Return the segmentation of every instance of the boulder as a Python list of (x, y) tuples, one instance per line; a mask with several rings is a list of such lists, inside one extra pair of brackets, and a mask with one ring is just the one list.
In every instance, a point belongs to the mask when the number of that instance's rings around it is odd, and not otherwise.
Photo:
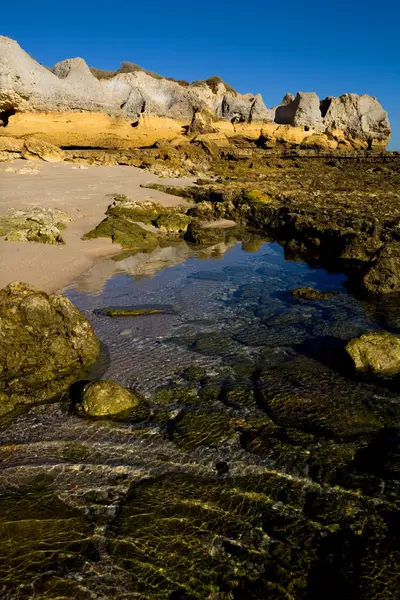
[(375, 253), (368, 265), (362, 280), (362, 287), (365, 292), (370, 295), (380, 295), (392, 293), (400, 293), (400, 241), (394, 241), (385, 245)]
[(250, 113), (252, 105), (246, 97), (239, 97), (235, 94), (229, 93), (224, 96), (221, 105), (221, 110), (219, 116), (234, 123), (250, 122)]
[(387, 113), (376, 99), (365, 94), (360, 96), (355, 94), (345, 94), (339, 97), (327, 99), (329, 103), (324, 120), (325, 127), (329, 130), (343, 130), (347, 137), (364, 140), (376, 148), (380, 146), (385, 147), (389, 141), (390, 135), (390, 125), (388, 120)]
[(46, 294), (27, 284), (18, 282), (10, 284), (0, 291), (0, 414), (6, 413), (19, 404), (26, 404), (47, 400), (64, 392), (96, 361), (100, 350), (100, 344), (90, 324), (81, 312), (66, 298), (60, 295)]
[(324, 129), (323, 121), (320, 109), (320, 100), (316, 93), (312, 92), (299, 92), (294, 101), (294, 113), (292, 121), (290, 124), (296, 127), (302, 127), (320, 131)]
[(134, 394), (113, 381), (105, 380), (101, 380), (87, 384), (82, 393), (81, 402), (76, 405), (76, 409), (78, 413), (84, 416), (95, 417), (104, 417), (119, 414), (137, 408), (140, 403), (139, 397)]
[(47, 162), (57, 163), (63, 161), (65, 156), (64, 152), (59, 148), (48, 142), (39, 139), (35, 137), (30, 137), (25, 139), (24, 146), (22, 150), (22, 156), (27, 159), (31, 158), (36, 159), (41, 159)]
[(275, 122), (302, 128), (309, 130), (324, 131), (324, 126), (320, 108), (320, 101), (317, 95), (313, 92), (298, 92), (296, 97), (292, 102), (288, 103), (290, 96), (285, 96), (286, 102), (276, 109), (275, 118)]
[(360, 371), (369, 371), (377, 374), (388, 375), (392, 375), (400, 372), (400, 339), (385, 331), (380, 332), (370, 332), (352, 340), (346, 346), (346, 352), (350, 357), (355, 368)]

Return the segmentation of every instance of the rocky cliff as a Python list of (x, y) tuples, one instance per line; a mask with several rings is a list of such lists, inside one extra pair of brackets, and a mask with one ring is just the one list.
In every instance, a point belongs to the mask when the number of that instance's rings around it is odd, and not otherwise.
[(260, 94), (239, 94), (217, 76), (190, 84), (161, 77), (126, 62), (119, 71), (112, 73), (89, 68), (82, 58), (67, 59), (49, 69), (37, 63), (12, 39), (0, 35), (0, 135), (19, 136), (38, 133), (57, 145), (98, 145), (109, 147), (141, 145), (162, 137), (171, 139), (177, 135), (221, 132), (227, 136), (244, 133), (258, 138), (262, 129), (267, 138), (298, 144), (309, 143), (309, 147), (335, 148), (339, 146), (361, 148), (385, 148), (390, 136), (390, 127), (386, 112), (375, 98), (366, 95), (346, 94), (321, 100), (313, 92), (300, 92), (294, 97), (288, 93), (279, 106), (267, 109)]

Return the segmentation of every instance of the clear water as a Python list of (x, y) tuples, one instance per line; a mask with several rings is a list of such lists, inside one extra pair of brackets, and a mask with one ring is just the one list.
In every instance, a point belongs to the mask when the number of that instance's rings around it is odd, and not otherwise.
[[(115, 270), (129, 271), (114, 274), (104, 283), (100, 280), (101, 289), (86, 291), (89, 287), (96, 287), (92, 272), (87, 274), (65, 293), (89, 318), (101, 340), (107, 344), (111, 357), (111, 363), (104, 377), (114, 379), (125, 386), (132, 387), (143, 393), (151, 392), (188, 366), (195, 364), (205, 366), (213, 371), (233, 360), (256, 359), (260, 354), (274, 361), (291, 353), (293, 344), (303, 342), (306, 338), (335, 333), (349, 338), (376, 327), (376, 323), (343, 287), (344, 274), (328, 274), (322, 269), (310, 269), (305, 263), (286, 261), (279, 245), (266, 243), (255, 253), (243, 251), (240, 242), (222, 254), (217, 252), (214, 257), (187, 256), (192, 251), (185, 245), (168, 249), (170, 256), (184, 262), (158, 270), (151, 276), (142, 275), (143, 271), (152, 272), (152, 258), (156, 268), (164, 264), (158, 261), (160, 250), (147, 256), (146, 270), (136, 256), (116, 261)], [(176, 308), (176, 314), (152, 315), (133, 319), (128, 317), (115, 319), (98, 316), (93, 312), (107, 306), (155, 305), (170, 305)], [(340, 295), (327, 302), (312, 303), (296, 300), (289, 292), (298, 287), (312, 287), (326, 291), (339, 291)], [(194, 352), (190, 349), (194, 342), (206, 333), (221, 333), (221, 346), (210, 354)], [(254, 340), (246, 345), (246, 335), (242, 340), (240, 332), (254, 333)], [(238, 341), (230, 338), (239, 334)]]
[[(143, 393), (151, 408), (140, 421), (84, 421), (69, 411), (67, 402), (37, 406), (1, 422), (0, 458), (0, 598), (280, 598), (395, 598), (396, 549), (393, 540), (399, 488), (399, 387), (396, 381), (381, 383), (354, 377), (347, 369), (343, 348), (347, 340), (371, 329), (399, 330), (397, 312), (359, 302), (344, 287), (345, 276), (287, 261), (280, 246), (263, 242), (255, 252), (245, 252), (240, 243), (199, 253), (184, 244), (158, 250), (149, 255), (124, 256), (100, 262), (64, 293), (86, 314), (109, 353), (93, 373)], [(95, 312), (104, 306), (172, 305), (172, 313), (110, 319)], [(297, 300), (290, 291), (300, 286), (335, 292), (326, 302)], [(188, 380), (184, 370), (193, 367), (204, 369), (198, 380)]]

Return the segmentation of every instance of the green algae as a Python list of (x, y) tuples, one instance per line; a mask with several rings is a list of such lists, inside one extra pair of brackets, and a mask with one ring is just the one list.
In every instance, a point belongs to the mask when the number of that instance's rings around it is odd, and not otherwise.
[(178, 234), (182, 233), (186, 231), (189, 225), (193, 220), (193, 218), (185, 214), (180, 213), (175, 211), (171, 211), (167, 212), (165, 211), (158, 216), (154, 222), (154, 226), (166, 233), (171, 233)]
[(63, 448), (62, 453), (62, 457), (67, 460), (74, 462), (81, 463), (85, 461), (90, 455), (90, 449), (88, 444), (76, 441), (67, 443)]
[(298, 288), (290, 293), (295, 297), (304, 300), (316, 300), (318, 301), (323, 300), (327, 300), (334, 294), (331, 292), (322, 292), (315, 290), (312, 288)]
[(193, 387), (187, 386), (170, 385), (159, 389), (152, 395), (152, 403), (156, 405), (190, 404), (196, 401), (197, 391)]
[(136, 223), (128, 221), (122, 218), (110, 216), (105, 219), (94, 229), (84, 235), (82, 239), (87, 240), (102, 237), (108, 237), (112, 239), (113, 243), (118, 243), (126, 250), (150, 252), (156, 248), (159, 244), (158, 238), (153, 232), (146, 230)]
[(179, 420), (173, 434), (172, 439), (175, 444), (183, 451), (189, 451), (202, 446), (216, 446), (220, 443), (235, 439), (236, 434), (234, 424), (229, 416), (221, 412), (205, 412), (199, 408), (185, 411)]
[(83, 315), (68, 299), (61, 296), (45, 294), (26, 284), (14, 283), (0, 291), (0, 361), (1, 365), (0, 380), (0, 414), (13, 409), (19, 404), (28, 404), (49, 400), (65, 392), (72, 383), (79, 379), (96, 360), (100, 351), (100, 343), (89, 323)]
[[(383, 509), (390, 512), (393, 508), (376, 507), (356, 496), (343, 494), (341, 490), (325, 490), (272, 471), (267, 474), (233, 478), (201, 477), (177, 473), (147, 480), (133, 486), (124, 505), (109, 530), (107, 549), (117, 564), (131, 574), (134, 589), (145, 598), (181, 597), (205, 598), (223, 590), (234, 598), (247, 597), (256, 599), (266, 594), (272, 598), (320, 597), (323, 593), (334, 599), (325, 583), (330, 582), (337, 594), (356, 587), (361, 595), (379, 593), (378, 597), (389, 598), (396, 585), (391, 581), (386, 592), (380, 574), (382, 570), (386, 577), (395, 573), (396, 550), (388, 523), (378, 513)], [(348, 559), (353, 565), (356, 552), (356, 570), (348, 574)]]
[(193, 365), (183, 370), (182, 377), (186, 380), (190, 382), (201, 382), (206, 379), (207, 373), (206, 369), (202, 367)]
[(214, 245), (223, 242), (227, 242), (233, 239), (238, 239), (240, 236), (239, 232), (237, 228), (217, 227), (211, 227), (207, 228), (203, 227), (197, 223), (190, 223), (184, 236), (185, 241), (195, 244), (208, 245)]
[(179, 237), (185, 232), (189, 224), (193, 222), (194, 218), (186, 214), (188, 207), (182, 206), (165, 207), (153, 201), (147, 201), (140, 203), (134, 202), (123, 196), (116, 195), (113, 202), (106, 211), (106, 218), (94, 229), (83, 236), (84, 240), (100, 237), (110, 237), (114, 243), (119, 243), (125, 249), (137, 251), (150, 251), (157, 247), (159, 243), (158, 236), (152, 231), (143, 227), (143, 225), (155, 227), (164, 236)]
[(0, 216), (0, 237), (5, 236), (6, 241), (23, 242), (34, 242), (55, 245), (66, 244), (59, 231), (66, 228), (65, 223), (74, 220), (66, 213), (58, 209), (44, 209), (38, 206), (34, 206), (25, 211), (20, 210), (6, 216)]
[(150, 315), (163, 314), (167, 314), (175, 312), (175, 307), (166, 305), (153, 306), (149, 305), (150, 306), (114, 307), (107, 307), (95, 310), (94, 313), (111, 317), (133, 317)]
[(21, 584), (33, 583), (38, 576), (38, 572), (67, 571), (81, 564), (84, 556), (96, 555), (91, 541), (93, 526), (79, 510), (69, 507), (61, 501), (52, 490), (52, 478), (43, 479), (34, 479), (24, 487), (16, 491), (3, 492), (0, 496), (0, 531), (2, 542), (0, 546), (0, 580), (5, 589)]

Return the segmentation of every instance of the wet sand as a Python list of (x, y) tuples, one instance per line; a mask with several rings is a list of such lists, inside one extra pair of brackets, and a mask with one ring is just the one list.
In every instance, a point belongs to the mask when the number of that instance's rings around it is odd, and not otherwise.
[(47, 292), (60, 291), (77, 277), (86, 271), (100, 258), (117, 254), (121, 251), (121, 247), (107, 238), (83, 241), (81, 237), (101, 221), (111, 200), (108, 194), (122, 193), (138, 202), (150, 199), (169, 206), (186, 203), (182, 198), (171, 196), (157, 190), (151, 190), (139, 187), (144, 184), (158, 182), (184, 185), (192, 181), (187, 179), (160, 179), (155, 175), (132, 166), (85, 166), (61, 163), (57, 164), (34, 161), (17, 160), (11, 163), (0, 164), (0, 215), (8, 214), (9, 210), (27, 209), (35, 205), (44, 208), (57, 208), (70, 214), (74, 219), (62, 233), (66, 244), (62, 246), (33, 243), (10, 242), (0, 239), (0, 289), (14, 281), (25, 281)]

